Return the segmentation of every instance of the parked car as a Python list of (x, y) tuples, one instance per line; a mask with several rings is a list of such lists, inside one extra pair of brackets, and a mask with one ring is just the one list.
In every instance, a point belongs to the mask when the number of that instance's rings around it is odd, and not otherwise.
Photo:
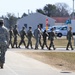
[[(50, 33), (52, 29), (53, 28), (54, 28), (54, 32), (55, 31), (62, 28), (61, 27), (61, 26), (50, 26), (52, 27), (48, 27), (47, 32)], [(44, 27), (43, 29), (42, 27), (42, 31), (43, 33), (45, 29), (46, 31), (46, 27)]]
[(68, 31), (68, 25), (63, 25), (65, 26), (61, 26), (61, 28), (56, 30), (55, 29), (55, 33), (56, 33), (58, 37), (66, 36)]
[(53, 26), (51, 27), (55, 29), (53, 30), (57, 30), (61, 28), (62, 26), (63, 25), (59, 26)]

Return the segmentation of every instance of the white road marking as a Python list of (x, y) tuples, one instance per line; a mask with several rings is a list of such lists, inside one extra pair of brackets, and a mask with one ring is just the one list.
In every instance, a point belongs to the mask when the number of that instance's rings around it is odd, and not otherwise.
[(20, 75), (18, 74), (12, 69), (7, 65), (5, 65), (13, 74), (14, 75)]

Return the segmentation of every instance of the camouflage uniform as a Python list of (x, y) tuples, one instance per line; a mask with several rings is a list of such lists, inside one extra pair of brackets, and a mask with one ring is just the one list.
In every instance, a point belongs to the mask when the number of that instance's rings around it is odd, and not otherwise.
[(19, 35), (18, 32), (17, 25), (15, 25), (15, 28), (13, 30), (14, 38), (14, 42), (12, 47), (13, 49), (15, 44), (17, 49), (17, 35)]
[(1, 26), (1, 22), (4, 20), (0, 20), (0, 53), (1, 51), (0, 56), (0, 64), (2, 69), (3, 67), (4, 62), (5, 64), (5, 53), (6, 53), (9, 40), (9, 33), (8, 29), (4, 26), (3, 27), (3, 23)]
[(42, 48), (43, 50), (45, 44), (47, 48), (48, 49), (47, 43), (47, 39), (46, 41), (48, 34), (46, 30), (44, 30), (43, 35), (43, 42)]
[(38, 25), (38, 28), (34, 30), (34, 36), (36, 41), (35, 48), (36, 49), (38, 49), (38, 44), (39, 46), (39, 43), (42, 48), (41, 43), (41, 35), (42, 33), (40, 29), (40, 25)]
[(9, 45), (11, 45), (12, 48), (12, 40), (13, 32), (12, 28), (10, 28), (9, 33), (10, 36)]
[(30, 26), (28, 32), (27, 30), (27, 35), (28, 41), (27, 47), (28, 49), (30, 43), (31, 49), (33, 49), (32, 44), (32, 43), (31, 39), (33, 35), (31, 29), (31, 28)]
[(73, 51), (72, 43), (71, 42), (71, 38), (73, 38), (73, 34), (72, 33), (70, 29), (67, 34), (67, 38), (68, 42), (66, 49), (67, 51), (70, 44), (70, 46)]
[(55, 33), (54, 32), (54, 28), (52, 28), (52, 30), (49, 35), (50, 42), (49, 49), (50, 51), (52, 46), (55, 51), (54, 43), (53, 40), (54, 42)]
[(24, 26), (20, 32), (21, 40), (18, 47), (19, 48), (21, 47), (19, 46), (23, 43), (26, 48), (26, 44), (24, 40), (26, 34)]

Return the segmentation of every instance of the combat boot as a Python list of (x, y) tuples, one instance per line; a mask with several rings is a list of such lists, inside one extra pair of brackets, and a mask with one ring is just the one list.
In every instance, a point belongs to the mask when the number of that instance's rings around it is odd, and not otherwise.
[(20, 46), (17, 47), (20, 48)]
[(69, 50), (67, 47), (66, 50)]
[(40, 48), (43, 49), (43, 46)]
[(48, 49), (49, 50), (51, 50), (50, 46)]
[(52, 48), (55, 50), (57, 48)]
[(3, 69), (3, 62), (1, 65), (1, 69)]
[(33, 47), (30, 48), (33, 49)]
[(71, 50), (74, 50), (72, 47)]
[(3, 68), (3, 63), (0, 62), (0, 66), (2, 70)]

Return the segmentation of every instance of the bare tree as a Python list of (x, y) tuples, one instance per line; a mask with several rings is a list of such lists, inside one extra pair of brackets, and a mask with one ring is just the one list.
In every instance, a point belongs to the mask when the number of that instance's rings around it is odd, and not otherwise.
[(7, 17), (9, 22), (10, 27), (14, 27), (14, 25), (15, 25), (17, 21), (17, 17), (14, 16), (16, 15), (9, 13), (7, 13)]
[(56, 8), (56, 15), (57, 15), (61, 17), (68, 17), (69, 15), (69, 10), (70, 12), (69, 8), (70, 9), (68, 5), (65, 3), (57, 3), (55, 4)]

